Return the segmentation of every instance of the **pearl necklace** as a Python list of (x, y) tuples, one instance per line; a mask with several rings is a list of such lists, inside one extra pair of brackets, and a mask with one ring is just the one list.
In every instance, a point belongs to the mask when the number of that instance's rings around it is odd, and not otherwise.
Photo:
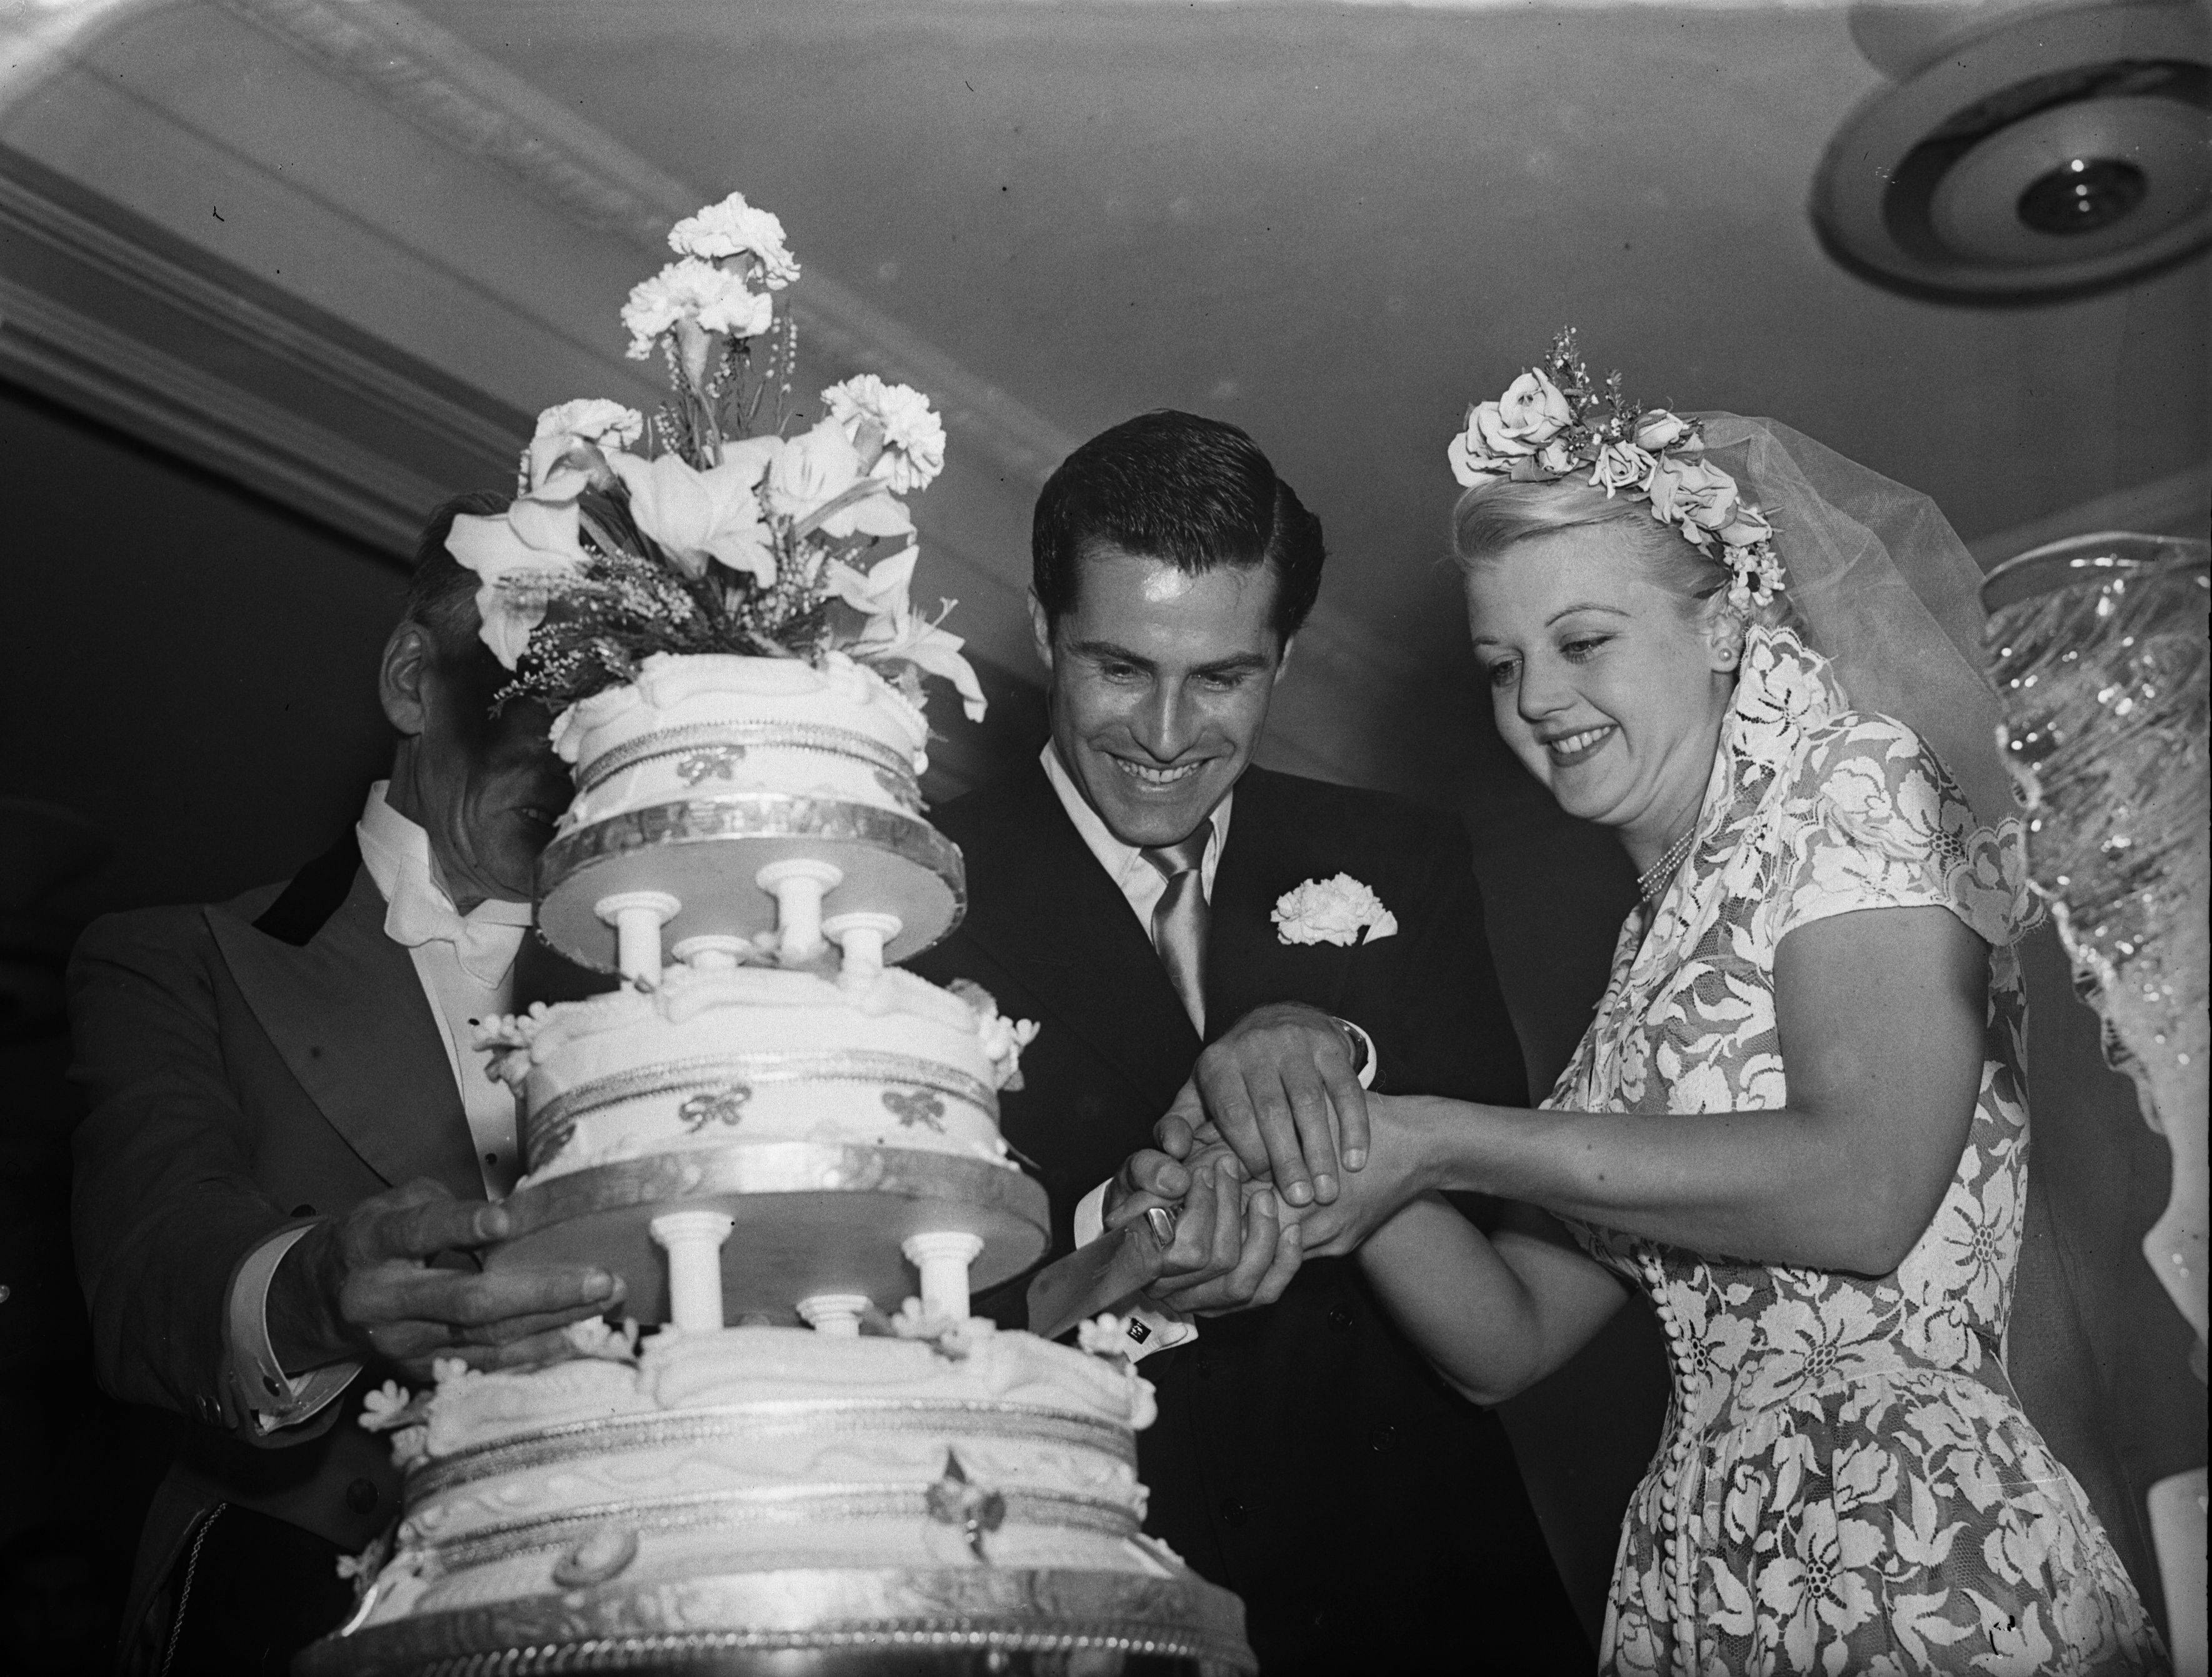
[(1698, 823), (1694, 820), (1652, 866), (1638, 876), (1637, 884), (1640, 897), (1648, 902), (1655, 900), (1688, 855), (1696, 835)]

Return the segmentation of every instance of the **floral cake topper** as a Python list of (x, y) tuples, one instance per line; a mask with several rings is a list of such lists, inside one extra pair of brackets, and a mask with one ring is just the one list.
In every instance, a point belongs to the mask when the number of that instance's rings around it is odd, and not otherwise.
[(908, 598), (916, 552), (912, 517), (901, 497), (924, 490), (944, 468), (945, 427), (922, 393), (864, 373), (827, 388), (811, 428), (794, 431), (795, 325), (776, 296), (800, 276), (778, 217), (735, 193), (676, 223), (668, 239), (678, 258), (634, 288), (621, 313), (632, 359), (664, 356), (672, 392), (651, 418), (610, 399), (582, 398), (545, 410), (521, 459), (514, 501), (502, 514), (456, 518), (447, 550), (481, 580), (477, 598), (484, 642), (514, 676), (499, 698), (538, 697), (556, 709), (631, 679), (652, 653), (729, 653), (820, 660), (837, 653), (875, 667), (918, 702), (924, 674), (952, 681), (971, 720), (981, 720), (985, 700), (957, 638), (939, 627), (949, 601), (933, 617), (915, 611)]
[(1770, 602), (1784, 584), (1784, 571), (1772, 544), (1773, 528), (1729, 473), (1705, 457), (1698, 422), (1664, 409), (1637, 410), (1623, 394), (1621, 374), (1614, 371), (1601, 387), (1594, 384), (1579, 353), (1574, 328), (1559, 331), (1545, 362), (1518, 375), (1498, 398), (1473, 404), (1447, 453), (1455, 477), (1465, 488), (1497, 476), (1520, 481), (1554, 481), (1586, 471), (1589, 486), (1648, 502), (1653, 517), (1729, 568), (1732, 576), (1729, 601), (1740, 611)]

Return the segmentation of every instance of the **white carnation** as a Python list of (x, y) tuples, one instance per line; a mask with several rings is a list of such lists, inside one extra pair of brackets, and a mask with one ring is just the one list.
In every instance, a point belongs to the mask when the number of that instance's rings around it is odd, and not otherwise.
[[(539, 415), (533, 437), (526, 453), (523, 473), (525, 493), (545, 492), (554, 497), (580, 490), (595, 472), (605, 474), (604, 450), (627, 448), (642, 434), (643, 418), (637, 410), (603, 398), (580, 398), (546, 409)], [(565, 474), (570, 471), (580, 474), (572, 481)]]
[(1399, 924), (1370, 887), (1343, 872), (1328, 880), (1309, 880), (1282, 895), (1271, 913), (1281, 943), (1305, 945), (1322, 942), (1346, 946), (1396, 934)]
[(826, 408), (857, 447), (866, 447), (862, 433), (872, 424), (880, 433), (883, 455), (873, 469), (895, 494), (914, 493), (926, 488), (943, 470), (946, 437), (943, 423), (923, 393), (904, 385), (889, 385), (873, 374), (863, 374), (833, 386), (822, 393)]
[(770, 211), (748, 204), (741, 193), (733, 192), (723, 200), (678, 222), (669, 233), (669, 245), (680, 255), (715, 260), (748, 252), (760, 261), (762, 279), (772, 289), (781, 289), (799, 277), (800, 268), (785, 242), (786, 235), (779, 217)]
[(710, 261), (686, 257), (634, 287), (620, 319), (632, 336), (627, 354), (632, 360), (649, 357), (655, 342), (688, 319), (704, 331), (750, 339), (766, 331), (773, 319), (773, 299), (750, 289), (742, 275), (724, 270)]

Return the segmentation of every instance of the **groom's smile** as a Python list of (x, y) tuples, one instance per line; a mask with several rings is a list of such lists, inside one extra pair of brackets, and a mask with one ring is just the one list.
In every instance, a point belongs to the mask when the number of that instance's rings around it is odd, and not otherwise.
[(1140, 848), (1173, 844), (1198, 828), (1242, 775), (1261, 736), (1285, 653), (1272, 623), (1277, 580), (1271, 566), (1220, 566), (1191, 574), (1167, 561), (1102, 545), (1083, 556), (1074, 601), (1053, 625), (1032, 602), (1039, 649), (1049, 670), (1054, 746), (1062, 765), (1116, 838)]

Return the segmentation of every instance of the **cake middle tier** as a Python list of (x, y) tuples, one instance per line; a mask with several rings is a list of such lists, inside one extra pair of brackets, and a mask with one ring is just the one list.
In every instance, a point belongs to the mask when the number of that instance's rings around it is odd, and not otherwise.
[(836, 978), (767, 968), (700, 969), (671, 965), (650, 992), (632, 987), (489, 1023), (478, 1039), (495, 1051), (494, 1068), (523, 1099), (529, 1182), (649, 1154), (717, 1147), (733, 1140), (806, 1140), (943, 1152), (1006, 1164), (997, 1120), (997, 1090), (1015, 1072), (1023, 1029), (1002, 1018), (980, 990), (971, 1001), (896, 969)]

